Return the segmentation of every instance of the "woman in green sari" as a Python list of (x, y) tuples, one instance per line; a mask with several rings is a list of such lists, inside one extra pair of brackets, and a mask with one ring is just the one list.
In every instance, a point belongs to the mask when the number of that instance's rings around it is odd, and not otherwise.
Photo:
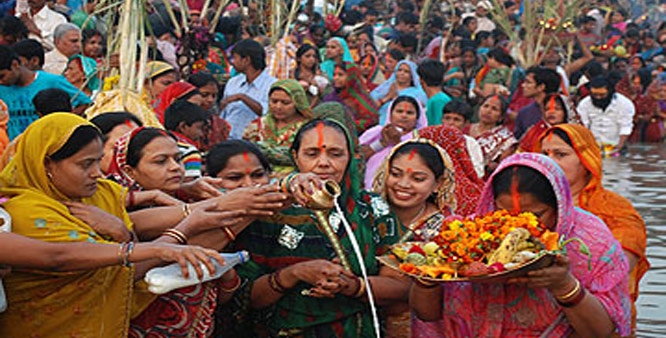
[(298, 81), (291, 79), (277, 81), (269, 90), (269, 105), (268, 114), (251, 122), (244, 131), (243, 138), (258, 145), (269, 160), (277, 177), (282, 177), (294, 171), (294, 166), (289, 154), (289, 149), (296, 133), (311, 117), (310, 103), (302, 86)]
[[(237, 242), (238, 248), (252, 252), (252, 260), (239, 269), (239, 274), (253, 282), (246, 295), (251, 308), (263, 309), (272, 314), (265, 323), (271, 337), (374, 337), (373, 321), (366, 291), (372, 289), (378, 306), (406, 300), (408, 286), (398, 282), (383, 268), (378, 265), (375, 256), (384, 252), (387, 246), (396, 242), (399, 236), (398, 223), (385, 202), (378, 196), (359, 189), (361, 182), (358, 159), (355, 152), (358, 148), (353, 125), (341, 104), (328, 104), (315, 109), (314, 115), (325, 117), (308, 122), (298, 132), (290, 149), (300, 174), (283, 178), (279, 183), (283, 190), (290, 192), (295, 204), (278, 215), (257, 221), (239, 236)], [(315, 187), (322, 187), (322, 180), (333, 180), (341, 186), (341, 193), (337, 200), (344, 211), (326, 211), (325, 216), (334, 234), (332, 241), (323, 233), (324, 225), (320, 224), (312, 211), (301, 206)], [(359, 260), (342, 219), (347, 219), (362, 256)], [(351, 267), (351, 272), (343, 267), (336, 251), (341, 252)], [(367, 271), (369, 286), (361, 277), (362, 271), (361, 262)]]

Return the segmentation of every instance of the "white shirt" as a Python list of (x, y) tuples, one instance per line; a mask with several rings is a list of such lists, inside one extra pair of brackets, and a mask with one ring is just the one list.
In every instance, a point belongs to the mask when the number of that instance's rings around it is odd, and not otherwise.
[(481, 148), (477, 141), (472, 137), (468, 135), (464, 135), (466, 142), (466, 146), (475, 170), (479, 178), (483, 178), (485, 173), (484, 170), (484, 156)]
[(619, 145), (620, 136), (626, 136), (630, 135), (633, 129), (633, 117), (635, 113), (635, 108), (633, 102), (625, 96), (619, 93), (614, 93), (611, 102), (607, 108), (603, 110), (593, 105), (591, 97), (589, 96), (583, 99), (579, 104), (577, 109), (582, 122), (594, 135), (598, 143), (602, 146), (606, 144), (614, 146)]
[(43, 70), (49, 73), (56, 75), (62, 75), (67, 66), (68, 58), (64, 56), (57, 48), (45, 54)]
[[(46, 4), (39, 12), (32, 16), (29, 10), (28, 15), (33, 21), (37, 27), (41, 32), (41, 38), (34, 34), (30, 33), (29, 38), (39, 41), (44, 47), (46, 52), (50, 51), (54, 49), (54, 43), (53, 34), (56, 27), (61, 24), (67, 22), (67, 20), (63, 15), (51, 10)], [(19, 13), (17, 9), (15, 13)], [(20, 14), (16, 15), (20, 17)]]
[[(271, 87), (277, 80), (273, 77), (269, 75), (265, 68), (260, 75), (255, 78), (252, 83), (248, 83), (247, 79), (245, 74), (239, 74), (229, 79), (225, 87), (223, 99), (236, 94), (244, 94), (262, 106), (262, 115), (266, 114), (268, 107), (268, 93)], [(244, 131), (249, 123), (259, 116), (241, 101), (237, 100), (227, 105), (220, 115), (224, 119), (230, 124), (232, 128), (230, 134), (230, 139), (241, 139)]]

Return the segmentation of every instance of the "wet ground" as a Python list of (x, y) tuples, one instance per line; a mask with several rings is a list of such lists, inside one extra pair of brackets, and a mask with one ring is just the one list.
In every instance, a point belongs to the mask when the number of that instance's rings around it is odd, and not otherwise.
[(632, 145), (626, 157), (618, 158), (611, 158), (604, 160), (604, 186), (619, 193), (629, 199), (645, 220), (647, 229), (648, 245), (647, 253), (651, 267), (642, 280), (640, 286), (640, 294), (637, 305), (638, 316), (637, 323), (637, 337), (666, 337), (666, 145)]

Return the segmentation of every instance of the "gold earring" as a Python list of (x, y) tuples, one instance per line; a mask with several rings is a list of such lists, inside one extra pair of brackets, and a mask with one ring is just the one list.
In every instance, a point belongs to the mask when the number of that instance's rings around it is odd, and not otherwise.
[(53, 177), (51, 173), (49, 172), (47, 172), (47, 177), (51, 180), (53, 180)]

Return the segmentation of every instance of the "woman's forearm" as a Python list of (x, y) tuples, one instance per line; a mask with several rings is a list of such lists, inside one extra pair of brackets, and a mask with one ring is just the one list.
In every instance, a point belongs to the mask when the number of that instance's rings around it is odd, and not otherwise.
[(149, 208), (132, 212), (129, 214), (130, 218), (134, 224), (134, 229), (138, 237), (142, 240), (151, 240), (157, 238), (167, 229), (175, 226), (184, 219), (183, 207), (179, 206), (169, 206), (167, 207), (163, 207)]
[(588, 292), (580, 303), (572, 307), (562, 307), (563, 311), (578, 337), (608, 337), (614, 331), (615, 327), (608, 313), (596, 297)]
[(424, 321), (436, 321), (443, 318), (443, 304), (442, 295), (443, 291), (441, 285), (430, 287), (425, 287), (415, 282), (413, 282), (410, 289), (409, 298), (409, 304), (410, 308), (418, 318)]

